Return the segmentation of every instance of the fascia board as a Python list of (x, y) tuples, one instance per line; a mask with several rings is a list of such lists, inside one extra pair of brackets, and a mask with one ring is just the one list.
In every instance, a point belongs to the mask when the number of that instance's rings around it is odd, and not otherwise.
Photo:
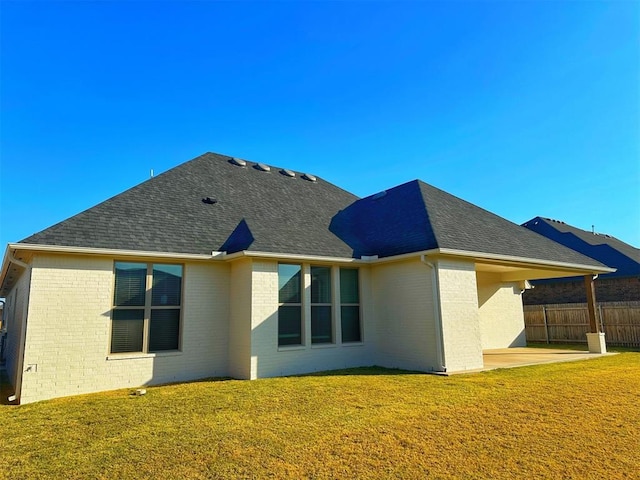
[(14, 243), (7, 247), (14, 250), (67, 254), (93, 255), (106, 256), (135, 257), (169, 258), (174, 259), (197, 260), (210, 260), (224, 257), (223, 252), (213, 252), (210, 254), (194, 254), (170, 252), (161, 252), (115, 249), (110, 249), (87, 247), (64, 246), (32, 244)]
[(448, 249), (438, 249), (438, 254), (449, 256), (472, 258), (480, 262), (487, 260), (501, 262), (523, 266), (538, 266), (566, 269), (570, 271), (599, 274), (600, 273), (612, 273), (617, 269), (604, 266), (599, 267), (597, 266), (545, 260), (496, 254), (477, 252)]
[(245, 250), (245, 251), (236, 252), (231, 254), (224, 254), (223, 259), (227, 261), (233, 261), (242, 258), (271, 259), (278, 260), (285, 260), (303, 262), (314, 262), (338, 264), (368, 264), (372, 261), (346, 257), (341, 257), (321, 256), (297, 254), (276, 253), (272, 252), (249, 251)]

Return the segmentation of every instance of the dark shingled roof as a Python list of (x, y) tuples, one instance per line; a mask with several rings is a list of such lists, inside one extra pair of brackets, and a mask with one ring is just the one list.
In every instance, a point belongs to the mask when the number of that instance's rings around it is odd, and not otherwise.
[(560, 221), (542, 217), (536, 217), (522, 224), (523, 226), (537, 233), (553, 240), (581, 253), (595, 259), (608, 266), (618, 270), (613, 273), (603, 274), (602, 277), (619, 277), (640, 275), (640, 250), (610, 235), (594, 233), (577, 228)]
[[(273, 166), (269, 172), (261, 171), (252, 162), (240, 167), (231, 163), (231, 157), (207, 153), (172, 169), (60, 223), (27, 238), (21, 243), (178, 253), (209, 254), (213, 251), (235, 252), (245, 250), (279, 253), (344, 257), (375, 255), (382, 257), (439, 248), (505, 255), (602, 267), (598, 262), (434, 187), (416, 180), (363, 199), (357, 197), (319, 178), (314, 182), (302, 178), (299, 172), (292, 178)], [(207, 197), (213, 199), (210, 204), (202, 201)]]
[[(206, 254), (219, 250), (234, 251), (242, 250), (351, 257), (352, 251), (346, 244), (328, 230), (328, 226), (335, 213), (353, 202), (357, 197), (320, 178), (313, 182), (301, 178), (300, 172), (294, 178), (281, 174), (279, 168), (272, 167), (270, 172), (259, 171), (251, 161), (244, 168), (230, 163), (231, 157), (211, 153), (207, 153), (146, 181), (75, 216), (22, 240), (22, 243), (181, 253)], [(215, 204), (202, 203), (205, 196), (218, 200)]]
[(355, 251), (355, 255), (376, 255), (383, 257), (436, 248), (478, 252), (601, 267), (600, 263), (594, 260), (461, 199), (418, 180), (415, 180), (357, 201), (336, 215), (331, 225), (332, 231), (349, 243)]

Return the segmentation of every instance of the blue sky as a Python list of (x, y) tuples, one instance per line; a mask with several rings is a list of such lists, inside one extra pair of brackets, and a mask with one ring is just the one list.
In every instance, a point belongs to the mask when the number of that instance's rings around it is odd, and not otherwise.
[(317, 175), (363, 197), (417, 178), (520, 224), (538, 215), (559, 219), (581, 228), (607, 233), (640, 247), (640, 2), (515, 2), (149, 2), (34, 2), (0, 1), (1, 40), (0, 87), (0, 244), (18, 241), (147, 179), (152, 168), (157, 174), (209, 150)]

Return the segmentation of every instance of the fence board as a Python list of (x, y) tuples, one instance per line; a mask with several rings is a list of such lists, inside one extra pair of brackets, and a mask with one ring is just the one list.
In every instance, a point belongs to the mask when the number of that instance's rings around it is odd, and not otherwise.
[[(579, 342), (586, 343), (586, 335), (589, 331), (589, 325), (587, 303), (581, 304), (532, 305), (524, 306), (525, 331), (527, 340), (534, 342), (560, 343)], [(601, 325), (606, 337), (607, 344), (614, 346), (640, 347), (640, 301), (634, 302), (603, 302), (597, 304)]]

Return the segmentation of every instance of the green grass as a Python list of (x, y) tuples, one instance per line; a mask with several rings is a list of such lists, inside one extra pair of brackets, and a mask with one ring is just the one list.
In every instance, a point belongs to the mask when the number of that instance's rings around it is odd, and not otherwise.
[(637, 478), (640, 467), (640, 353), (624, 353), (598, 359), (442, 377), (373, 368), (356, 369), (317, 375), (249, 381), (219, 380), (147, 388), (146, 396), (134, 397), (126, 390), (47, 401), (23, 406), (0, 406), (0, 477), (9, 479), (42, 478), (350, 478), (594, 478)]

